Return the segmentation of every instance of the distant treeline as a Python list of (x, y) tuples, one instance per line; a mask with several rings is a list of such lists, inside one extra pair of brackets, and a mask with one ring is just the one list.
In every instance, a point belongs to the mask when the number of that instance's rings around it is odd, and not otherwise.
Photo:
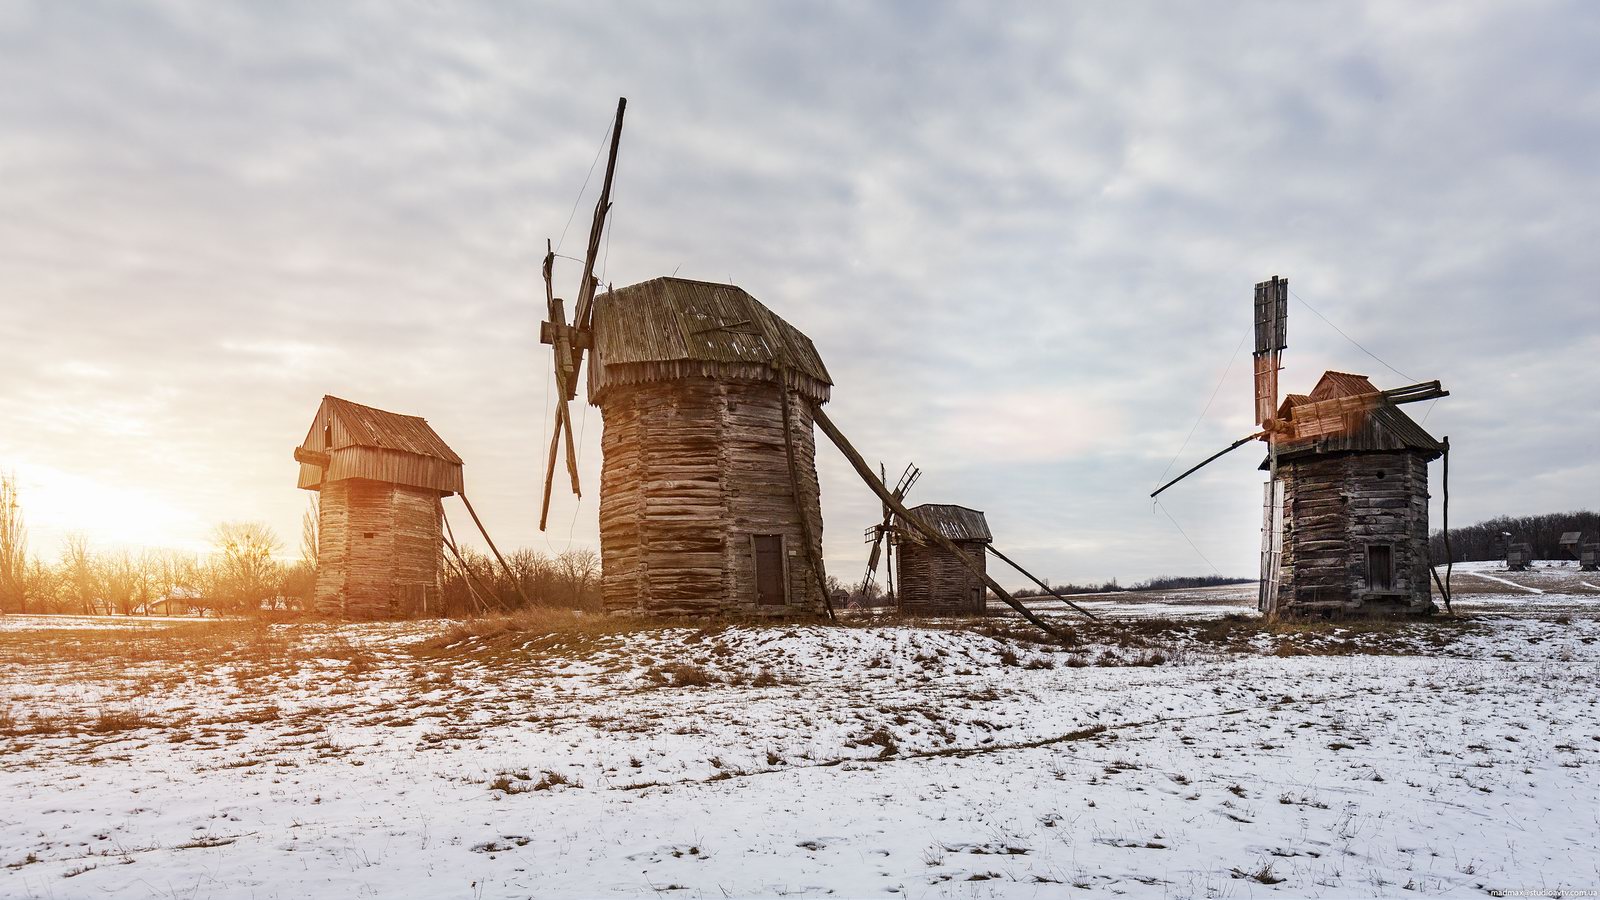
[[(1574, 531), (1583, 532), (1583, 542), (1600, 541), (1600, 514), (1584, 510), (1571, 512), (1519, 517), (1499, 517), (1464, 527), (1450, 529), (1450, 561), (1461, 562), (1505, 559), (1507, 543), (1531, 543), (1535, 559), (1553, 560), (1572, 558), (1558, 543), (1562, 533)], [(1441, 563), (1447, 560), (1443, 530), (1432, 533), (1430, 540), (1430, 556)]]
[[(83, 534), (69, 533), (57, 555), (46, 558), (31, 549), (15, 477), (0, 471), (0, 613), (58, 613), (115, 615), (245, 615), (289, 618), (312, 612), (319, 536), (315, 498), (303, 518), (299, 560), (282, 561), (283, 543), (270, 527), (258, 522), (229, 522), (214, 528), (211, 552), (205, 555), (166, 551), (133, 552), (93, 548)], [(528, 605), (600, 609), (599, 556), (592, 549), (574, 548), (550, 556), (528, 548), (507, 552), (504, 564), (470, 548), (461, 547), (465, 571), (455, 559), (440, 558), (441, 606), (428, 613), (455, 615), (490, 609), (514, 609)]]
[[(1065, 595), (1135, 591), (1168, 590), (1252, 583), (1257, 579), (1212, 575), (1194, 576), (1159, 576), (1122, 587), (1115, 578), (1099, 585), (1050, 584), (1055, 593)], [(1045, 591), (1034, 587), (1011, 592), (1017, 597), (1028, 597), (1047, 596)]]

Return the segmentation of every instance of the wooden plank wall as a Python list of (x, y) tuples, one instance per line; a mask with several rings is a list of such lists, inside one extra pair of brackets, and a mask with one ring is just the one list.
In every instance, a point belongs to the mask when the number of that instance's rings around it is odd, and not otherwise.
[[(685, 616), (821, 614), (823, 601), (804, 549), (785, 457), (780, 387), (773, 382), (688, 379), (613, 387), (606, 392), (600, 512), (603, 598), (608, 612), (642, 615)], [(752, 534), (778, 534), (784, 536), (789, 603), (779, 608), (757, 604)], [(820, 504), (815, 467), (815, 444), (809, 406), (792, 397), (793, 437), (804, 503), (820, 542)]]
[[(1417, 612), (1431, 606), (1428, 548), (1428, 466), (1423, 454), (1402, 451), (1302, 458), (1282, 463), (1286, 526), (1279, 593), (1282, 612)], [(1368, 595), (1366, 546), (1375, 542), (1392, 546), (1394, 563), (1393, 591), (1386, 595)]]
[(440, 599), (439, 568), (442, 549), (442, 527), (436, 505), (438, 493), (364, 480), (340, 480), (323, 485), (320, 505), (318, 567), (314, 608), (322, 616), (363, 620), (411, 616), (437, 608)]
[[(976, 575), (954, 558), (933, 544), (904, 540), (896, 543), (898, 606), (905, 613), (933, 615), (980, 614), (985, 611), (985, 595), (977, 592), (979, 581)], [(957, 545), (981, 567), (985, 567), (987, 555), (982, 542), (961, 542)]]

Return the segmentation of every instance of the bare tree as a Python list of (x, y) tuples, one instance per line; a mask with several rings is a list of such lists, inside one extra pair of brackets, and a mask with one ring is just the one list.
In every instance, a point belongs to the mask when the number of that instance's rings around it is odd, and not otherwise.
[(75, 604), (79, 612), (86, 615), (94, 614), (99, 587), (98, 573), (85, 535), (76, 531), (67, 533), (63, 541), (59, 578), (67, 600)]
[(308, 508), (302, 515), (300, 552), (302, 561), (309, 565), (314, 572), (318, 559), (320, 544), (320, 492), (310, 492)]
[(281, 547), (281, 543), (269, 526), (259, 522), (228, 522), (217, 526), (213, 533), (212, 542), (217, 551), (212, 560), (213, 584), (219, 597), (237, 609), (258, 612), (263, 601), (274, 597), (281, 584), (281, 565), (272, 557)]
[(111, 612), (127, 615), (132, 612), (139, 590), (139, 575), (133, 558), (126, 550), (118, 554), (104, 554), (96, 556), (93, 563), (97, 575), (99, 587), (98, 594), (107, 604)]
[(567, 583), (568, 594), (565, 605), (576, 607), (596, 606), (598, 598), (592, 598), (589, 594), (591, 585), (600, 572), (600, 557), (593, 549), (583, 548), (571, 548), (561, 553), (557, 559), (557, 565), (563, 578)]
[(27, 531), (22, 515), (15, 474), (0, 474), (0, 613), (13, 609), (20, 612), (27, 612)]

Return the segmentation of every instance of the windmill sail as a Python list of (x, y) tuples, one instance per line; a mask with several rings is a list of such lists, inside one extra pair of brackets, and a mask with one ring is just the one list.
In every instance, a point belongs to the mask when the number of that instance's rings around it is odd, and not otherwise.
[(557, 457), (564, 440), (566, 463), (574, 495), (582, 497), (572, 429), (572, 415), (569, 403), (575, 399), (585, 349), (588, 345), (594, 295), (597, 283), (593, 273), (608, 212), (627, 98), (619, 98), (610, 141), (608, 161), (600, 196), (593, 215), (578, 298), (571, 324), (566, 321), (563, 299), (553, 296), (554, 249), (548, 247), (544, 263), (548, 317), (541, 327), (541, 342), (552, 345), (555, 377), (558, 389), (556, 414), (547, 461), (539, 526), (541, 531), (546, 530)]

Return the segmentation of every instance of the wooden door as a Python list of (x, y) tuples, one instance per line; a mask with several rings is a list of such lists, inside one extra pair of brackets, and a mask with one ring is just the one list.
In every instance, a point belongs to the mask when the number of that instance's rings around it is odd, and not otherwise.
[(1380, 592), (1393, 591), (1393, 548), (1388, 545), (1375, 544), (1367, 546), (1367, 586), (1369, 590)]
[(779, 535), (754, 535), (753, 539), (758, 603), (764, 606), (783, 606), (787, 601), (783, 537)]

